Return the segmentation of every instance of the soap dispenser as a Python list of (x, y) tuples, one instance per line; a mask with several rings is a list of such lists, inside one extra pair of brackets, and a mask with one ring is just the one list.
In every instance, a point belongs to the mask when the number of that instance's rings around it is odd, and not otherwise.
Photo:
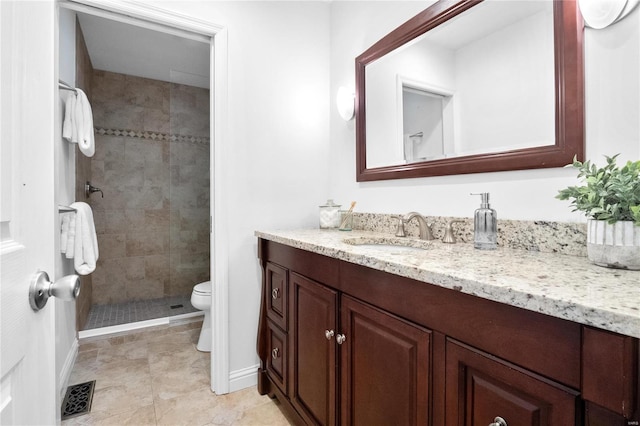
[(497, 248), (497, 215), (495, 210), (489, 207), (489, 193), (473, 193), (471, 195), (481, 195), (481, 206), (474, 212), (474, 246), (476, 249), (487, 250), (492, 250)]

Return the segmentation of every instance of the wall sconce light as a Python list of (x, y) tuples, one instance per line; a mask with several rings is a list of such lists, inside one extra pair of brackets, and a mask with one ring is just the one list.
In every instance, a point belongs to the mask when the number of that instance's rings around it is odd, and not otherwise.
[(578, 0), (578, 4), (582, 15), (587, 26), (596, 29), (602, 29), (620, 20), (630, 13), (638, 4), (640, 0)]
[(355, 94), (350, 90), (343, 86), (338, 88), (336, 102), (338, 111), (340, 115), (345, 121), (349, 121), (354, 117), (355, 109)]

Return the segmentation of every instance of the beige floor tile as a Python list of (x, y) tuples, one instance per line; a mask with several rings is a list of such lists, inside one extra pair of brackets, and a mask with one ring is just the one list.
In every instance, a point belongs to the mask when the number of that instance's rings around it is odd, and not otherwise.
[(210, 378), (205, 369), (200, 366), (197, 365), (193, 366), (179, 366), (174, 369), (165, 371), (164, 374), (152, 375), (153, 397), (155, 401), (172, 399), (195, 390), (210, 390)]
[(108, 363), (124, 359), (128, 360), (147, 359), (148, 355), (148, 349), (145, 341), (136, 341), (99, 349), (98, 352), (97, 360), (102, 363)]
[(96, 389), (93, 396), (92, 413), (99, 412), (104, 412), (112, 414), (117, 414), (136, 409), (153, 404), (151, 381), (149, 377), (145, 379), (130, 381), (122, 384)]
[(275, 402), (271, 401), (269, 402), (243, 412), (239, 418), (238, 417), (232, 426), (259, 426), (263, 425), (267, 426), (289, 426), (289, 422)]
[(125, 385), (146, 380), (150, 381), (151, 376), (147, 359), (122, 359), (109, 362), (97, 362), (98, 365), (95, 371), (96, 389), (100, 389), (113, 386)]
[(132, 426), (155, 426), (156, 422), (154, 405), (147, 405), (142, 407), (122, 412), (118, 414), (102, 411), (92, 412), (86, 415), (80, 416), (66, 420), (62, 422), (62, 426), (82, 426), (86, 425), (109, 426), (131, 425)]
[(174, 352), (178, 352), (193, 347), (194, 351), (196, 342), (197, 344), (197, 339), (194, 340), (193, 334), (195, 333), (194, 330), (189, 330), (177, 333), (173, 333), (162, 336), (150, 338), (147, 341), (149, 353)]
[(219, 411), (218, 404), (219, 398), (209, 389), (200, 389), (193, 392), (184, 393), (168, 400), (156, 400), (155, 402), (157, 425), (201, 425), (210, 424)]
[(239, 412), (244, 412), (266, 404), (271, 404), (272, 400), (266, 395), (260, 395), (255, 387), (245, 389), (220, 396), (220, 406), (227, 410)]
[(71, 374), (70, 384), (96, 380), (92, 410), (89, 414), (66, 420), (62, 425), (201, 425), (230, 426), (263, 425), (276, 426), (289, 424), (276, 403), (266, 396), (259, 395), (254, 387), (218, 397), (210, 389), (210, 353), (199, 352), (195, 348), (201, 328), (201, 320), (172, 326), (162, 326), (147, 330), (100, 339), (95, 338), (81, 344), (80, 351)]

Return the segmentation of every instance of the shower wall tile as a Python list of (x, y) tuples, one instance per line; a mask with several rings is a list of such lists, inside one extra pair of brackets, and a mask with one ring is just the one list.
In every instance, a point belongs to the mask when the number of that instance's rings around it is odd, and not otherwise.
[(96, 153), (92, 161), (93, 183), (104, 191), (106, 198), (93, 197), (101, 255), (95, 274), (94, 286), (100, 289), (94, 303), (109, 303), (174, 296), (188, 295), (196, 283), (209, 280), (209, 190), (209, 90), (101, 71), (94, 74), (94, 123), (96, 127)]
[(162, 209), (163, 207), (164, 195), (162, 186), (145, 187), (141, 185), (128, 185), (124, 187), (128, 195), (125, 206), (128, 209)]
[(137, 281), (144, 280), (146, 276), (145, 267), (145, 259), (143, 256), (139, 256), (135, 257), (131, 256), (122, 259), (122, 265), (127, 282)]
[(135, 280), (132, 285), (127, 286), (127, 300), (142, 300), (149, 299), (148, 294), (163, 294), (165, 285), (164, 281), (161, 279), (147, 278), (139, 280)]
[(164, 254), (162, 255), (152, 255), (144, 257), (144, 269), (148, 278), (162, 279), (170, 277), (170, 273), (169, 254)]
[(164, 253), (168, 252), (168, 231), (164, 232), (150, 232), (146, 230), (143, 232), (136, 232), (127, 234), (126, 243), (126, 256), (137, 256), (154, 255), (160, 253)]
[(122, 233), (123, 234), (98, 234), (100, 259), (108, 259), (121, 258), (126, 256), (126, 245), (127, 239), (126, 234)]
[(93, 304), (119, 303), (126, 300), (126, 292), (127, 284), (124, 272), (122, 268), (122, 258), (103, 258), (101, 253), (100, 259), (97, 264), (96, 269), (93, 274)]
[(95, 140), (96, 150), (94, 156), (92, 157), (92, 161), (107, 161), (124, 162), (125, 158), (125, 145), (124, 138), (125, 137), (95, 134)]

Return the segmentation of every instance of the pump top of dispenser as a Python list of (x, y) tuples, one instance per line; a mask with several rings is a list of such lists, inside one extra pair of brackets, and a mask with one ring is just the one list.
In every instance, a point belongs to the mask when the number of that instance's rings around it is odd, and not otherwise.
[(480, 195), (481, 197), (481, 208), (490, 208), (489, 201), (489, 194), (488, 192), (485, 192), (481, 193), (471, 193), (471, 195)]

